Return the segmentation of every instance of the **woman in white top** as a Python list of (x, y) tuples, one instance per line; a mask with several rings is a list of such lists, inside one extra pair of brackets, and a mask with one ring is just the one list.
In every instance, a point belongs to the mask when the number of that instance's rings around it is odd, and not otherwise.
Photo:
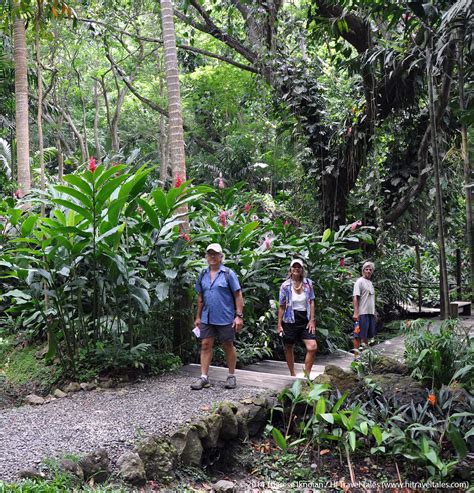
[(304, 276), (304, 267), (303, 262), (299, 259), (293, 259), (290, 264), (290, 268), (287, 280), (283, 282), (280, 288), (278, 319), (278, 334), (283, 337), (283, 341), (285, 348), (285, 356), (288, 367), (292, 376), (296, 376), (294, 365), (294, 345), (296, 341), (301, 340), (304, 342), (307, 351), (305, 359), (305, 374), (309, 376), (313, 365), (317, 346), (315, 332), (316, 326), (314, 304), (315, 298), (312, 281)]

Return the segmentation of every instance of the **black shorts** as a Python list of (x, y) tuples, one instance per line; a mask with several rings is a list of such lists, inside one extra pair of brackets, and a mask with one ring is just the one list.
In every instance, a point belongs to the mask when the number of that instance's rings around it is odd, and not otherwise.
[(293, 344), (298, 341), (307, 339), (310, 340), (315, 340), (316, 338), (315, 334), (310, 333), (307, 328), (308, 320), (306, 311), (294, 311), (295, 323), (289, 323), (283, 322), (283, 342), (286, 344)]
[(200, 327), (200, 339), (213, 338), (217, 337), (220, 342), (235, 341), (235, 330), (233, 324), (222, 325), (206, 324), (201, 322)]

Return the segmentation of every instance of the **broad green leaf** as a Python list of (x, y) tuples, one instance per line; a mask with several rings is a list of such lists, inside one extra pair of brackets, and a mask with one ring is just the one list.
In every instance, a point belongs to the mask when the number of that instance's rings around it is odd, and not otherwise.
[(272, 435), (275, 441), (279, 448), (286, 452), (287, 449), (287, 442), (281, 431), (274, 427), (272, 429)]
[(90, 198), (86, 195), (80, 191), (74, 188), (61, 185), (54, 186), (56, 187), (54, 188), (58, 191), (71, 196), (71, 197), (75, 198), (80, 201), (83, 206), (92, 209), (92, 202)]
[(88, 238), (92, 237), (92, 233), (83, 230), (79, 228), (71, 226), (61, 226), (57, 228), (57, 231), (60, 232), (67, 234), (72, 234), (86, 238)]
[(162, 272), (165, 274), (166, 278), (173, 280), (174, 279), (177, 277), (178, 271), (174, 269), (166, 269)]
[(73, 185), (80, 189), (85, 195), (90, 196), (92, 195), (92, 189), (89, 183), (83, 179), (78, 175), (72, 174), (70, 174), (63, 177), (64, 181)]
[(378, 446), (380, 446), (382, 442), (382, 433), (380, 428), (378, 425), (374, 425), (371, 429), (372, 434), (374, 437)]
[(354, 431), (351, 431), (348, 433), (349, 443), (352, 450), (353, 452), (356, 448), (356, 435)]
[(331, 236), (332, 231), (330, 230), (332, 229), (328, 228), (324, 231), (321, 242), (327, 242)]
[[(95, 184), (96, 191), (99, 191), (104, 183), (113, 175), (119, 173), (127, 167), (124, 165), (115, 165), (117, 166), (112, 166), (103, 172), (96, 181)], [(129, 175), (126, 173), (123, 174), (119, 176), (122, 176), (126, 177)]]
[(98, 238), (96, 239), (97, 243), (101, 242), (102, 240), (116, 233), (120, 233), (120, 234), (124, 231), (125, 227), (125, 223), (121, 224), (112, 228), (104, 233)]
[(326, 402), (325, 398), (321, 396), (318, 401), (315, 408), (315, 414), (319, 415), (322, 414), (326, 413)]
[(347, 391), (346, 393), (343, 394), (334, 405), (332, 409), (333, 414), (334, 413), (337, 413), (342, 405), (346, 399), (348, 395)]
[(56, 208), (53, 212), (54, 216), (56, 217), (60, 224), (65, 225), (66, 225), (66, 218), (64, 214), (61, 210), (57, 209)]
[(102, 208), (104, 204), (111, 195), (115, 190), (119, 189), (120, 185), (127, 179), (127, 175), (121, 175), (112, 179), (104, 185), (96, 195), (95, 203), (98, 211)]
[(357, 405), (352, 412), (349, 422), (350, 429), (354, 428), (360, 409), (360, 405)]
[(332, 413), (321, 413), (321, 417), (326, 421), (329, 423), (334, 424), (334, 417)]
[(428, 451), (424, 452), (425, 457), (432, 462), (435, 466), (439, 467), (439, 459), (435, 450), (433, 449), (429, 449)]
[(165, 236), (167, 232), (168, 232), (174, 228), (174, 227), (179, 225), (183, 223), (183, 221), (179, 220), (171, 220), (166, 222), (165, 222), (160, 231), (160, 236)]
[(160, 226), (158, 217), (155, 211), (152, 207), (146, 200), (142, 199), (138, 199), (137, 201), (140, 206), (144, 210), (147, 215), (151, 225), (156, 229), (159, 229)]
[(360, 423), (360, 430), (366, 437), (368, 433), (368, 423), (364, 421)]
[(22, 236), (27, 236), (30, 234), (34, 227), (39, 216), (35, 214), (33, 214), (26, 218), (21, 227), (21, 232)]
[(452, 424), (450, 424), (448, 428), (447, 433), (449, 439), (453, 445), (459, 457), (462, 458), (466, 457), (468, 453), (467, 445), (462, 435), (457, 427)]
[(168, 216), (170, 210), (167, 204), (166, 196), (162, 189), (157, 189), (151, 193), (151, 195), (156, 205), (160, 212), (162, 217), (165, 218)]
[(328, 385), (326, 384), (316, 384), (311, 390), (308, 395), (309, 400), (315, 400), (322, 394), (328, 391)]
[(52, 199), (52, 202), (56, 203), (81, 214), (83, 218), (84, 218), (91, 222), (93, 221), (93, 218), (92, 213), (83, 207), (75, 203), (68, 200), (62, 199)]
[(169, 283), (163, 282), (159, 282), (161, 283), (157, 283), (155, 290), (157, 297), (158, 301), (163, 301), (168, 298), (169, 294), (169, 290), (170, 286)]
[(291, 388), (291, 392), (294, 398), (295, 399), (296, 399), (300, 396), (301, 392), (301, 388), (302, 388), (300, 380), (296, 380), (293, 384)]

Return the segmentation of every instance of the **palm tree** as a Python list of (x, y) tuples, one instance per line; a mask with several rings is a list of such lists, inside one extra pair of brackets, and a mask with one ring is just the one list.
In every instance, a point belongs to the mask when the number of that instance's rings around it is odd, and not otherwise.
[(172, 0), (161, 0), (162, 34), (163, 32), (164, 52), (166, 79), (168, 91), (169, 123), (169, 142), (172, 173), (174, 177), (180, 176), (183, 181), (186, 180), (186, 173), (185, 154), (183, 125), (180, 94), (179, 73), (177, 54), (175, 30), (173, 18), (173, 9)]
[(31, 181), (29, 159), (29, 133), (28, 110), (28, 92), (27, 69), (27, 54), (25, 24), (21, 16), (19, 0), (14, 2), (14, 53), (15, 75), (16, 126), (16, 131), (18, 182), (21, 195), (28, 193), (31, 187)]
[[(161, 0), (162, 33), (163, 37), (166, 80), (168, 92), (169, 134), (169, 148), (172, 173), (175, 179), (186, 180), (186, 172), (183, 124), (181, 106), (178, 62), (172, 0)], [(191, 343), (191, 332), (189, 328), (192, 324), (192, 298), (186, 290), (180, 290), (176, 293), (175, 302), (176, 306), (183, 310), (185, 316), (175, 319), (174, 331), (175, 347), (182, 351), (187, 346)], [(187, 231), (189, 227), (187, 214), (188, 210), (186, 203), (177, 210), (181, 217), (183, 231)]]

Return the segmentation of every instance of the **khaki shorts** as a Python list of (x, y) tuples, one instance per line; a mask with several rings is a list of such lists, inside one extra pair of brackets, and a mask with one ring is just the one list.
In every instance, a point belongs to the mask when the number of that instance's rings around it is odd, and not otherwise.
[(200, 339), (213, 338), (217, 337), (220, 342), (235, 341), (235, 331), (233, 325), (234, 324), (222, 325), (206, 324), (201, 322), (200, 327)]

